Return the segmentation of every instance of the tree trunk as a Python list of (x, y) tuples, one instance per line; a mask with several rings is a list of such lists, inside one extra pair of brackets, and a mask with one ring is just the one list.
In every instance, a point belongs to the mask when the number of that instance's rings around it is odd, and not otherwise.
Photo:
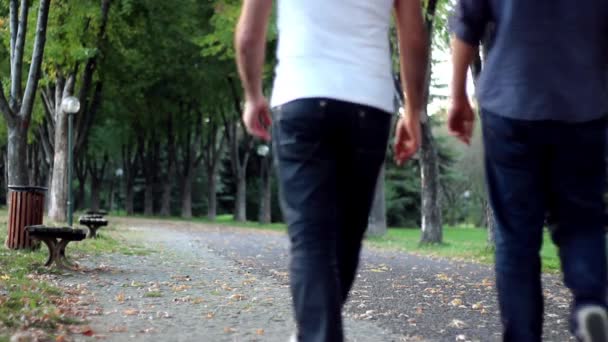
[(162, 191), (160, 215), (163, 216), (171, 216), (171, 197), (174, 181), (175, 183), (176, 162), (175, 133), (173, 129), (173, 114), (168, 112), (167, 117), (166, 130), (167, 138), (166, 152), (167, 164), (167, 172), (162, 187)]
[(66, 222), (67, 196), (67, 174), (68, 146), (67, 147), (68, 121), (67, 114), (62, 111), (64, 110), (60, 110), (56, 113), (54, 147), (53, 175), (51, 183), (49, 209), (49, 219), (58, 222)]
[(217, 216), (217, 193), (216, 195), (217, 189), (217, 181), (216, 177), (215, 170), (208, 171), (207, 176), (207, 181), (208, 209), (207, 218), (211, 221), (215, 221)]
[(144, 192), (144, 215), (148, 216), (152, 216), (154, 213), (153, 206), (154, 208), (153, 202), (154, 204), (154, 184), (152, 183), (146, 183), (146, 184)]
[(243, 173), (238, 176), (237, 181), (237, 188), (235, 200), (234, 216), (234, 220), (238, 222), (246, 222), (247, 219), (246, 210), (246, 177)]
[(264, 224), (270, 224), (272, 220), (272, 190), (271, 173), (270, 158), (265, 156), (262, 160), (262, 172), (261, 178), (262, 182), (261, 191), (260, 205), (259, 218), (259, 223)]
[(134, 214), (134, 195), (133, 182), (131, 181), (127, 181), (125, 187), (125, 207), (126, 213), (129, 217), (130, 216)]
[(421, 244), (438, 244), (443, 242), (443, 233), (441, 216), (440, 195), (440, 187), (437, 150), (433, 139), (429, 120), (422, 124), (422, 143), (420, 157), (422, 190), (421, 192), (422, 204), (421, 209), (422, 213), (422, 229)]
[(493, 211), (489, 202), (488, 202), (485, 207), (486, 215), (487, 239), (487, 243), (489, 248), (495, 248), (495, 239), (496, 223)]
[(27, 167), (27, 161), (25, 157), (27, 153), (27, 126), (26, 126), (18, 120), (13, 124), (9, 124), (7, 160), (8, 185), (20, 185), (25, 186), (30, 185), (29, 178), (29, 173)]
[(182, 199), (181, 197), (182, 202), (181, 217), (188, 219), (192, 218), (192, 192), (193, 174), (193, 170), (189, 170), (183, 179), (182, 184)]
[(80, 209), (84, 208), (85, 206), (86, 183), (87, 177), (87, 170), (82, 157), (81, 157), (76, 160), (75, 167), (75, 173), (78, 180), (78, 188), (75, 201), (75, 208)]
[[(114, 210), (114, 181), (111, 177), (110, 179), (110, 186), (108, 194), (108, 211), (111, 212)], [(119, 186), (118, 186), (120, 189), (120, 182), (119, 180)]]
[(79, 180), (79, 183), (75, 201), (75, 206), (73, 207), (77, 209), (76, 210), (85, 208), (85, 199), (86, 179), (82, 180)]
[(377, 237), (384, 236), (387, 232), (386, 204), (385, 193), (385, 166), (383, 165), (379, 173), (375, 191), (374, 199), (369, 217), (366, 235), (368, 237)]
[(101, 182), (94, 177), (91, 177), (91, 181), (90, 183), (91, 187), (90, 192), (91, 190), (91, 200), (90, 209), (94, 211), (98, 211), (100, 208), (100, 194)]
[(162, 186), (162, 191), (161, 204), (160, 215), (163, 216), (170, 216), (170, 210), (171, 196), (172, 184), (170, 180), (172, 177), (173, 179), (173, 175), (171, 172), (171, 176), (166, 180)]

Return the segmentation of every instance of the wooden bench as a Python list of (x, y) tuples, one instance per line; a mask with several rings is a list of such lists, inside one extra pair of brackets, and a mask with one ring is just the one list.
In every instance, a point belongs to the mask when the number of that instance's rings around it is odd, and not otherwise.
[(70, 241), (82, 241), (86, 236), (85, 232), (81, 229), (75, 229), (68, 227), (50, 227), (42, 225), (26, 226), (28, 233), (31, 238), (44, 242), (48, 248), (49, 252), (49, 256), (45, 266), (50, 267), (54, 263), (61, 268), (72, 267), (73, 265), (67, 258), (65, 254), (65, 250)]
[(102, 216), (102, 217), (107, 215), (108, 213), (107, 211), (103, 210), (89, 210), (84, 213), (88, 216)]
[(89, 233), (88, 238), (97, 238), (97, 230), (102, 227), (108, 225), (108, 221), (102, 216), (98, 215), (87, 215), (79, 217), (79, 224), (84, 225), (89, 229)]

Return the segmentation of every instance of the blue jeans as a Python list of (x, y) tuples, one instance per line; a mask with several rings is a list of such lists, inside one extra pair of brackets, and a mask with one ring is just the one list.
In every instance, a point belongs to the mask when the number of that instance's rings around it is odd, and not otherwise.
[(353, 283), (358, 265), (362, 240), (367, 226), (369, 213), (380, 168), (384, 161), (392, 117), (387, 113), (375, 108), (334, 100), (315, 98), (294, 101), (273, 109), (273, 146), (280, 188), (282, 208), (291, 244), (290, 283), (299, 335), (299, 341), (338, 342), (343, 340), (341, 310)]
[(604, 119), (577, 124), (548, 121), (521, 121), (503, 117), (482, 110), (482, 121), (485, 149), (485, 158), (488, 189), (496, 221), (496, 280), (501, 317), (504, 328), (504, 341), (541, 341), (542, 334), (543, 306), (541, 283), (541, 263), (539, 254), (543, 240), (543, 227), (547, 214), (551, 219), (553, 240), (558, 247), (565, 284), (572, 292), (574, 298), (573, 309), (586, 304), (595, 304), (605, 306), (607, 281), (603, 194), (605, 189), (606, 171), (605, 159), (606, 123)]

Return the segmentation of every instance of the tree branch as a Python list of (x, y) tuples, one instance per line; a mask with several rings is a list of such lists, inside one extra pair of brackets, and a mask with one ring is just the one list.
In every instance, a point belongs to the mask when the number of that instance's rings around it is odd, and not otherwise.
[(14, 120), (14, 114), (9, 105), (5, 97), (3, 87), (1, 81), (0, 83), (0, 110), (7, 121), (8, 121)]
[[(26, 87), (21, 108), (20, 115), (27, 123), (31, 118), (32, 110), (35, 98), (35, 93), (38, 86), (40, 72), (46, 40), (46, 34), (49, 10), (51, 0), (40, 0), (40, 5), (37, 21), (37, 26), (31, 63)], [(27, 2), (27, 0), (22, 1)]]
[(11, 66), (14, 59), (14, 54), (17, 36), (18, 26), (18, 0), (10, 0), (9, 8), (10, 16), (10, 26), (9, 31), (10, 29), (10, 54)]
[(13, 58), (11, 62), (11, 78), (10, 101), (13, 108), (17, 108), (21, 101), (22, 90), (23, 56), (25, 48), (25, 42), (27, 30), (29, 7), (28, 0), (22, 0), (19, 10), (19, 20), (15, 43), (14, 45)]

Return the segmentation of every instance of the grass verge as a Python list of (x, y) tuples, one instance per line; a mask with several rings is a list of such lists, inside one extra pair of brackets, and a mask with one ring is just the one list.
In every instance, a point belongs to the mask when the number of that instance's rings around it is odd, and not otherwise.
[[(46, 246), (42, 245), (40, 249), (33, 251), (12, 251), (0, 245), (0, 342), (9, 341), (11, 336), (18, 331), (26, 331), (29, 340), (46, 340), (53, 339), (66, 333), (66, 327), (81, 323), (80, 321), (73, 319), (69, 311), (73, 305), (69, 303), (69, 296), (59, 287), (53, 284), (52, 278), (63, 274), (55, 269), (50, 269), (43, 266), (48, 254)], [(116, 227), (111, 226), (100, 229), (98, 233), (99, 239), (87, 239), (81, 242), (68, 244), (67, 255), (77, 260), (81, 260), (91, 256), (109, 253), (135, 254), (139, 255), (148, 253), (149, 251), (130, 242), (126, 234)], [(0, 243), (4, 244), (7, 234), (7, 210), (0, 210)]]
[[(438, 257), (489, 264), (493, 264), (494, 260), (494, 253), (492, 249), (488, 248), (486, 230), (477, 228), (463, 226), (461, 227), (446, 227), (444, 230), (444, 243), (437, 245), (419, 245), (420, 231), (417, 229), (390, 229), (386, 235), (382, 237), (367, 238), (367, 243), (370, 247), (392, 250), (403, 251), (419, 255)], [(545, 234), (543, 246), (540, 253), (544, 272), (557, 272), (561, 266), (557, 255), (557, 251), (548, 234)]]

